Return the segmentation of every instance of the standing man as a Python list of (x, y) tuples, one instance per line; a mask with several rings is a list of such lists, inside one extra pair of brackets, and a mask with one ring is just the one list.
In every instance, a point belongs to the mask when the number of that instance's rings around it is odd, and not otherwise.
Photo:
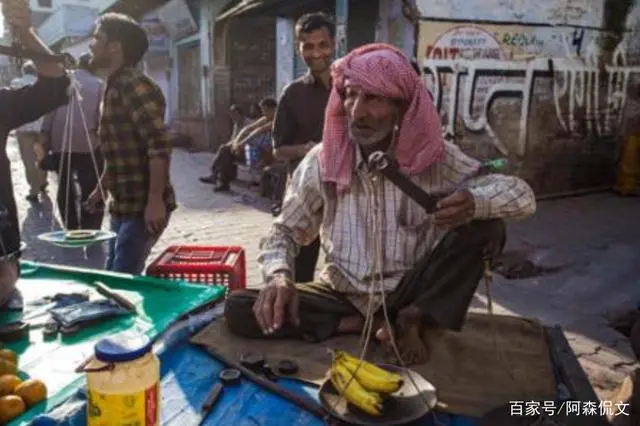
[[(6, 141), (10, 131), (26, 123), (31, 122), (68, 101), (67, 90), (70, 82), (63, 67), (57, 63), (45, 61), (36, 61), (37, 78), (34, 84), (17, 89), (0, 88), (0, 308), (7, 301), (13, 292), (19, 273), (19, 262), (21, 238), (16, 205), (13, 189), (10, 164), (6, 151)], [(51, 50), (38, 38), (35, 30), (31, 27), (29, 6), (27, 0), (3, 0), (2, 11), (7, 22), (15, 28), (15, 32), (26, 49), (51, 54)]]
[[(284, 90), (278, 105), (273, 131), (274, 158), (287, 162), (287, 173), (289, 181), (300, 160), (322, 139), (325, 111), (331, 88), (331, 78), (330, 67), (335, 53), (335, 24), (325, 13), (310, 13), (302, 16), (297, 22), (295, 28), (298, 53), (308, 67), (308, 72), (302, 77), (289, 84)], [(320, 243), (319, 239), (315, 239), (310, 245), (301, 247), (295, 263), (295, 282), (310, 282), (314, 280), (314, 275), (319, 253)]]
[[(26, 179), (30, 188), (26, 199), (31, 202), (38, 202), (38, 194), (46, 189), (47, 179), (47, 173), (39, 168), (37, 164), (43, 155), (43, 151), (41, 143), (40, 133), (42, 122), (42, 116), (36, 120), (25, 124), (16, 130), (16, 135), (19, 147), (21, 157), (25, 170)], [(21, 68), (22, 77), (14, 79), (11, 83), (12, 88), (16, 89), (33, 84), (37, 79), (36, 67), (32, 61), (26, 61)]]
[(139, 274), (143, 271), (147, 257), (166, 227), (171, 213), (176, 208), (175, 195), (169, 177), (171, 142), (164, 120), (166, 105), (164, 95), (156, 83), (136, 68), (149, 46), (147, 35), (141, 25), (129, 17), (121, 14), (109, 13), (98, 18), (90, 47), (92, 56), (91, 65), (95, 68), (105, 70), (108, 77), (102, 104), (98, 135), (105, 161), (105, 171), (98, 186), (88, 200), (88, 205), (94, 208), (103, 200), (103, 188), (108, 190), (111, 196), (108, 208), (111, 218), (111, 228), (118, 236), (110, 242), (106, 269), (120, 272)]
[[(90, 65), (91, 55), (87, 53), (79, 57), (79, 68), (73, 73), (80, 86), (79, 90), (81, 99), (59, 108), (45, 117), (42, 126), (43, 140), (47, 151), (51, 151), (51, 170), (59, 174), (57, 200), (59, 212), (66, 229), (100, 229), (103, 221), (103, 209), (93, 212), (88, 211), (82, 206), (79, 213), (76, 205), (84, 203), (95, 188), (102, 172), (104, 162), (98, 146), (99, 142), (97, 135), (99, 109), (104, 83), (94, 75)], [(74, 176), (80, 186), (80, 194), (75, 193)]]

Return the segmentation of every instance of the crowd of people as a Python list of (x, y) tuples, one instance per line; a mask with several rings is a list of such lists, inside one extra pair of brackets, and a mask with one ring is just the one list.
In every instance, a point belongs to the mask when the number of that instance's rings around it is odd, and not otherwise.
[[(295, 27), (298, 53), (308, 67), (306, 74), (287, 85), (277, 100), (265, 97), (259, 104), (260, 116), (251, 119), (235, 104), (229, 111), (235, 127), (229, 141), (218, 149), (209, 174), (200, 180), (215, 185), (215, 191), (228, 191), (238, 163), (245, 162), (259, 168), (278, 162), (286, 164), (287, 184), (280, 211), (261, 243), (259, 262), (264, 277), (261, 289), (232, 292), (227, 299), (225, 314), (231, 331), (248, 337), (293, 336), (319, 341), (338, 333), (361, 332), (369, 314), (375, 314), (376, 336), (386, 343), (396, 334), (414, 360), (427, 353), (419, 337), (430, 328), (460, 329), (487, 259), (501, 250), (505, 242), (504, 219), (532, 215), (537, 207), (530, 185), (516, 177), (497, 174), (479, 175), (480, 164), (442, 137), (440, 119), (415, 64), (401, 51), (387, 44), (365, 44), (334, 62), (336, 28), (331, 18), (321, 12), (301, 16)], [(58, 63), (38, 60), (24, 68), (24, 80), (1, 92), (0, 206), (2, 233), (0, 259), (0, 305), (6, 298), (19, 273), (20, 235), (5, 143), (9, 132), (15, 128), (22, 151), (25, 163), (39, 163), (39, 168), (27, 172), (30, 188), (27, 198), (36, 203), (39, 192), (47, 190), (41, 174), (48, 170), (59, 174), (59, 208), (66, 229), (99, 227), (106, 211), (116, 238), (109, 242), (106, 270), (142, 274), (148, 254), (168, 225), (177, 204), (169, 173), (172, 143), (165, 121), (166, 100), (157, 84), (137, 67), (149, 45), (144, 29), (128, 16), (110, 13), (97, 19), (89, 54), (80, 58), (80, 68), (71, 76)], [(409, 198), (405, 189), (374, 173), (368, 162), (371, 153), (386, 152), (422, 191), (442, 194), (434, 212), (428, 213)], [(28, 49), (51, 54), (30, 26), (28, 8), (23, 1), (6, 0), (5, 14)], [(81, 210), (74, 215), (67, 203), (71, 175), (80, 183)], [(315, 272), (320, 250), (326, 254), (326, 266), (317, 278)], [(82, 103), (68, 89), (71, 81), (80, 82)], [(382, 323), (382, 298), (386, 298), (391, 323)], [(105, 76), (104, 83), (93, 74), (98, 70)], [(438, 231), (447, 232), (438, 240)]]

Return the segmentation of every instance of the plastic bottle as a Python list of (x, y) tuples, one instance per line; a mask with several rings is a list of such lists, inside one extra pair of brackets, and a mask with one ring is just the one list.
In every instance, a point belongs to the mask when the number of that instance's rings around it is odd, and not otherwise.
[(151, 341), (144, 335), (125, 333), (101, 340), (94, 346), (95, 358), (86, 368), (88, 391), (87, 418), (87, 426), (122, 426), (134, 424), (145, 426), (159, 426), (160, 378), (160, 362), (157, 356), (153, 353)]

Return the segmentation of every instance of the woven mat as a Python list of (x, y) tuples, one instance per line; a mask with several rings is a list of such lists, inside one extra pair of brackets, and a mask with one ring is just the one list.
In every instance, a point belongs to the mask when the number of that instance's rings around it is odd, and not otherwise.
[[(454, 414), (479, 417), (497, 406), (513, 401), (536, 400), (554, 400), (556, 395), (555, 381), (547, 343), (542, 326), (534, 321), (508, 316), (494, 316), (492, 328), (489, 315), (470, 313), (465, 327), (458, 333), (448, 331), (430, 338), (431, 357), (428, 363), (410, 367), (431, 382), (438, 391), (439, 409)], [(332, 361), (326, 348), (339, 348), (359, 355), (359, 336), (342, 336), (317, 344), (293, 340), (244, 339), (228, 332), (224, 319), (219, 319), (191, 339), (193, 343), (211, 347), (226, 357), (238, 360), (241, 354), (247, 352), (267, 354), (267, 361), (274, 363), (281, 359), (294, 360), (300, 367), (299, 377), (321, 384)], [(380, 360), (381, 351), (377, 351), (369, 359)]]

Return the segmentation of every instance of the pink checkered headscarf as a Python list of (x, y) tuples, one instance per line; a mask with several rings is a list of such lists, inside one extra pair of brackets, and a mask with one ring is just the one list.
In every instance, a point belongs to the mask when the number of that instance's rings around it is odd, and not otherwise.
[(413, 69), (410, 61), (403, 52), (390, 45), (379, 43), (360, 46), (332, 65), (333, 86), (326, 109), (323, 139), (323, 146), (320, 158), (323, 181), (336, 183), (339, 194), (344, 193), (349, 187), (355, 162), (355, 144), (349, 140), (347, 113), (344, 108), (342, 95), (345, 88), (345, 80), (374, 95), (405, 101), (407, 108), (399, 124), (399, 129), (394, 147), (394, 155), (401, 169), (410, 175), (420, 173), (428, 166), (439, 160), (444, 150), (444, 141), (441, 131), (441, 122), (427, 89), (423, 82)]

